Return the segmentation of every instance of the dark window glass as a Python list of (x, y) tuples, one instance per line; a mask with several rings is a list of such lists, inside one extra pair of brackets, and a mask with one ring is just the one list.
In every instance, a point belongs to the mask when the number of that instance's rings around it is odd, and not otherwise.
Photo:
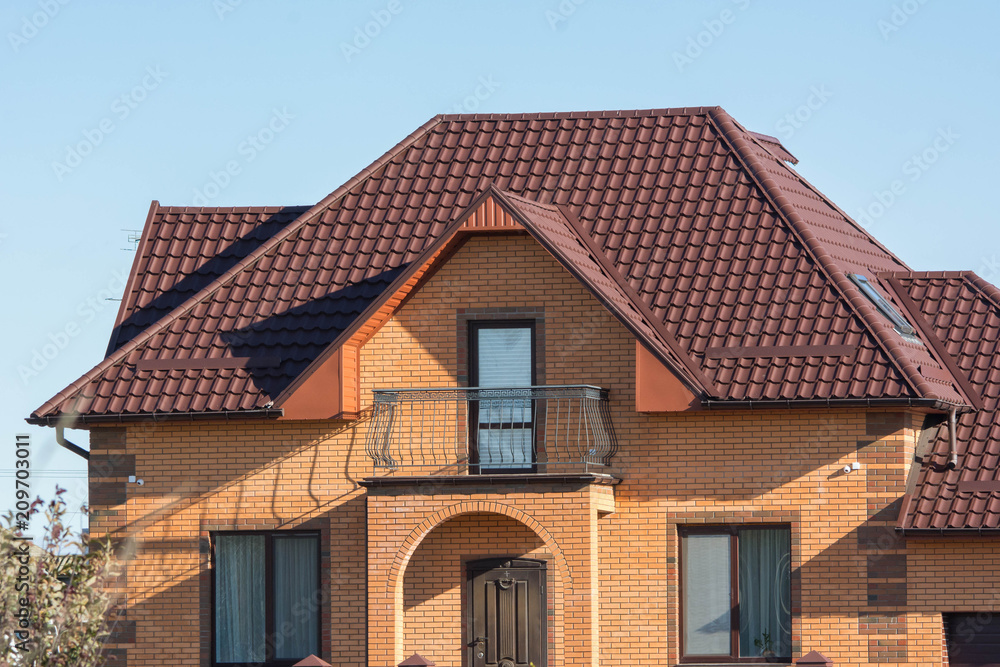
[(681, 537), (683, 632), (683, 651), (686, 659), (711, 658), (726, 661), (789, 658), (791, 654), (790, 530), (786, 527), (726, 527), (683, 530)]
[(864, 294), (893, 325), (897, 332), (909, 336), (915, 336), (915, 330), (912, 326), (870, 282), (864, 275), (856, 274), (847, 274), (859, 287)]
[(532, 470), (535, 462), (533, 421), (533, 408), (528, 389), (534, 384), (534, 323), (521, 321), (470, 322), (470, 379), (472, 384), (482, 389), (478, 399), (471, 403), (475, 463), (474, 472), (511, 472)]
[(319, 536), (313, 533), (222, 533), (214, 535), (214, 658), (217, 665), (290, 664), (319, 651)]

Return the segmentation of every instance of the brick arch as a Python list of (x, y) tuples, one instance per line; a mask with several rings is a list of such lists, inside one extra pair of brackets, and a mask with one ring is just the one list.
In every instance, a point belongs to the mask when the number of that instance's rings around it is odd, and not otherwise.
[(560, 547), (548, 530), (526, 512), (498, 502), (464, 501), (439, 510), (426, 518), (409, 533), (393, 560), (387, 583), (393, 599), (401, 603), (403, 592), (403, 576), (411, 558), (422, 541), (437, 527), (449, 519), (465, 514), (488, 513), (499, 514), (513, 519), (526, 526), (536, 534), (550, 551), (556, 566), (556, 577), (562, 587), (572, 588), (572, 577), (565, 557)]

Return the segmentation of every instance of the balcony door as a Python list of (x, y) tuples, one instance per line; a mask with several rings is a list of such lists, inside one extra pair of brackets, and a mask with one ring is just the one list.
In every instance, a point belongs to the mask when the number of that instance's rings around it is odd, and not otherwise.
[(483, 388), (477, 399), (470, 402), (472, 473), (513, 473), (534, 471), (535, 459), (533, 423), (533, 406), (528, 388), (535, 384), (535, 327), (533, 321), (470, 322), (469, 338), (470, 364), (470, 386)]

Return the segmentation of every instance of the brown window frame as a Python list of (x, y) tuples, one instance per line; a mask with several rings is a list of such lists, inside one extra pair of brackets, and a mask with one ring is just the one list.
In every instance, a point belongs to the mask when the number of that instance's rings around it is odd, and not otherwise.
[[(322, 538), (319, 530), (234, 530), (232, 531), (214, 531), (210, 533), (211, 571), (210, 593), (211, 605), (210, 611), (211, 627), (210, 664), (219, 667), (289, 667), (304, 658), (278, 659), (274, 657), (275, 618), (274, 601), (274, 537), (314, 537), (316, 541), (317, 569), (316, 574), (317, 592), (322, 592)], [(217, 662), (216, 625), (216, 574), (218, 570), (216, 547), (218, 538), (238, 535), (260, 535), (265, 537), (265, 659), (260, 662)], [(317, 646), (322, 648), (323, 617), (321, 604), (317, 604)]]
[[(479, 354), (477, 332), (482, 329), (495, 329), (526, 328), (530, 330), (531, 350), (530, 368), (531, 372), (531, 387), (536, 385), (538, 376), (537, 361), (537, 322), (533, 319), (480, 319), (468, 321), (468, 361), (469, 387), (479, 387)], [(537, 443), (532, 442), (532, 465), (521, 468), (484, 468), (479, 464), (478, 447), (478, 434), (480, 426), (478, 420), (478, 401), (470, 401), (469, 410), (470, 474), (516, 474), (533, 473), (537, 471)], [(535, 406), (531, 404), (531, 417), (533, 422), (535, 415)]]
[[(680, 653), (680, 664), (694, 664), (791, 663), (792, 656), (756, 657), (740, 655), (739, 637), (740, 631), (739, 600), (739, 547), (738, 534), (742, 531), (772, 529), (786, 529), (789, 533), (789, 557), (792, 549), (792, 533), (790, 524), (784, 523), (754, 524), (678, 525), (678, 561), (680, 565), (678, 581), (680, 629), (679, 635)], [(730, 599), (735, 601), (731, 608), (730, 623), (730, 656), (716, 655), (687, 655), (684, 644), (686, 616), (684, 590), (686, 567), (683, 557), (683, 540), (690, 535), (730, 535), (730, 576), (729, 581)], [(794, 599), (788, 599), (789, 607), (794, 608)], [(794, 598), (794, 590), (790, 590), (790, 598)]]

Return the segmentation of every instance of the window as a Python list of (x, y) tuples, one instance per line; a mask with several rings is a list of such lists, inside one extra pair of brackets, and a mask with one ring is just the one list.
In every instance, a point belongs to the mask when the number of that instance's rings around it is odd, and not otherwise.
[(915, 330), (910, 324), (868, 280), (864, 275), (856, 274), (848, 274), (852, 281), (856, 283), (864, 294), (893, 325), (896, 331), (904, 336), (915, 337)]
[(758, 527), (705, 527), (681, 529), (682, 648), (685, 661), (735, 662), (765, 661), (769, 658), (791, 658), (790, 531), (788, 527), (762, 526)]
[(319, 537), (317, 533), (283, 532), (264, 533), (218, 533), (213, 536), (213, 554), (214, 664), (219, 665), (289, 665), (319, 651)]
[(470, 405), (472, 429), (474, 472), (529, 472), (533, 470), (535, 461), (533, 425), (533, 407), (529, 391), (509, 392), (500, 389), (530, 388), (535, 382), (535, 340), (534, 321), (490, 321), (470, 323), (470, 385), (486, 389), (497, 388), (497, 392), (485, 391)]

